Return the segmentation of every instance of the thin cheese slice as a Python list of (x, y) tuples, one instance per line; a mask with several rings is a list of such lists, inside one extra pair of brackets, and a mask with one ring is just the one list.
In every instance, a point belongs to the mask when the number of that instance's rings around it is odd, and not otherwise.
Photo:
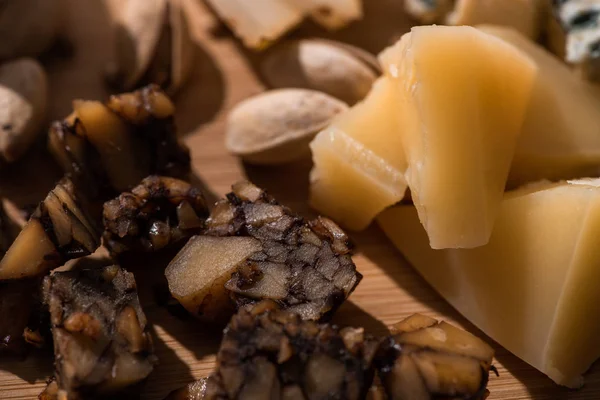
[(600, 236), (600, 183), (598, 179), (531, 186), (506, 194), (489, 243), (481, 248), (432, 250), (414, 208), (409, 206), (400, 206), (387, 210), (378, 217), (378, 222), (389, 238), (423, 277), (458, 310), (488, 335), (510, 351), (547, 375), (557, 383), (570, 387), (580, 387), (583, 382), (582, 375), (600, 355), (600, 292), (597, 287), (600, 280), (600, 251), (597, 243)]
[(380, 211), (402, 199), (407, 186), (404, 177), (406, 165), (400, 137), (395, 89), (387, 78), (380, 78), (373, 86), (370, 93), (365, 100), (337, 117), (328, 128), (318, 134), (310, 146), (313, 154), (314, 168), (311, 174), (311, 205), (320, 212), (335, 219), (340, 224), (350, 229), (357, 230), (364, 229)]
[(509, 183), (512, 187), (528, 182), (544, 179), (558, 180), (586, 176), (597, 176), (600, 172), (600, 93), (597, 88), (580, 79), (560, 60), (543, 48), (511, 29), (499, 27), (485, 26), (478, 28), (500, 38), (524, 51), (532, 58), (539, 68), (538, 77), (510, 173)]
[(488, 242), (504, 190), (517, 139), (520, 132), (538, 69), (528, 56), (505, 42), (471, 27), (424, 26), (413, 28), (411, 32), (403, 36), (399, 43), (383, 52), (380, 58), (386, 74), (394, 80), (398, 88), (402, 141), (408, 163), (406, 178), (414, 201), (433, 248), (470, 248), (483, 245)]

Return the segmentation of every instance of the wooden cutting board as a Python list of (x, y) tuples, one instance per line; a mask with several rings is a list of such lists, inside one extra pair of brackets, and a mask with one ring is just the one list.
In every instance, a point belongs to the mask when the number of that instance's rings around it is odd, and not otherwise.
[[(260, 56), (247, 53), (209, 11), (201, 0), (188, 0), (189, 12), (197, 44), (195, 69), (192, 79), (176, 99), (178, 128), (192, 152), (195, 183), (203, 185), (213, 196), (223, 196), (235, 180), (246, 177), (268, 190), (281, 201), (304, 215), (312, 215), (307, 205), (309, 161), (283, 167), (252, 167), (227, 154), (223, 144), (224, 119), (229, 109), (238, 102), (265, 89), (252, 67)], [(526, 399), (545, 400), (579, 399), (600, 400), (600, 367), (593, 368), (586, 378), (587, 385), (580, 391), (571, 391), (558, 387), (547, 378), (493, 342), (457, 313), (416, 274), (375, 226), (366, 231), (351, 236), (357, 245), (355, 261), (364, 279), (350, 299), (340, 310), (334, 319), (336, 323), (363, 326), (371, 333), (383, 334), (386, 326), (416, 312), (448, 320), (476, 334), (494, 345), (497, 353), (495, 363), (501, 376), (489, 378), (490, 400)], [(102, 73), (112, 54), (111, 22), (121, 0), (65, 0), (65, 35), (72, 44), (73, 55), (47, 57), (44, 62), (50, 75), (50, 119), (59, 119), (69, 114), (73, 98), (105, 99), (107, 95), (102, 80)], [(156, 351), (161, 362), (144, 387), (142, 399), (162, 399), (171, 391), (197, 378), (205, 376), (212, 370), (220, 338), (219, 329), (190, 320), (177, 319), (155, 303), (145, 282), (149, 279), (143, 264), (135, 270), (146, 314), (153, 325)], [(293, 36), (320, 36), (345, 41), (376, 53), (399, 38), (411, 25), (402, 12), (402, 0), (364, 0), (366, 18), (341, 32), (329, 33), (309, 23), (302, 26)], [(40, 145), (25, 160), (0, 173), (0, 195), (22, 204), (34, 204), (42, 198), (60, 175)], [(0, 399), (35, 399), (52, 373), (52, 358), (50, 354), (32, 352), (25, 361), (0, 360)]]

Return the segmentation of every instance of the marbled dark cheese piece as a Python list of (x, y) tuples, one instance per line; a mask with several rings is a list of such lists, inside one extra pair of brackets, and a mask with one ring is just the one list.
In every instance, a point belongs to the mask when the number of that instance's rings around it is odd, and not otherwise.
[(124, 192), (116, 198), (105, 203), (103, 210), (103, 221), (105, 229), (103, 235), (104, 243), (115, 256), (128, 252), (151, 252), (160, 250), (183, 241), (203, 231), (208, 213), (207, 205), (202, 192), (188, 183), (174, 178), (155, 176), (146, 178), (130, 192)]
[(72, 178), (78, 188), (93, 200), (97, 200), (101, 203), (125, 191), (132, 190), (143, 178), (154, 174), (185, 178), (189, 175), (190, 167), (189, 150), (178, 140), (174, 120), (175, 107), (169, 98), (155, 85), (150, 85), (134, 92), (111, 96), (106, 104), (96, 101), (75, 101), (73, 113), (63, 120), (53, 123), (49, 132), (49, 149), (66, 174)]
[(68, 260), (85, 256), (94, 252), (99, 246), (100, 234), (95, 224), (82, 207), (73, 185), (69, 179), (63, 179), (50, 191), (46, 197), (38, 206), (5, 255), (0, 261), (0, 280), (19, 279), (41, 276), (49, 270), (61, 266)]
[(267, 302), (258, 305), (252, 311), (242, 310), (233, 317), (225, 331), (217, 359), (216, 372), (207, 380), (205, 399), (363, 399), (372, 383), (374, 371), (372, 363), (377, 347), (377, 341), (364, 334), (362, 329), (345, 328), (340, 329), (333, 325), (301, 320), (300, 315), (277, 309)]
[(122, 393), (145, 379), (152, 371), (156, 362), (146, 318), (141, 308), (137, 294), (136, 285), (133, 275), (117, 266), (91, 269), (78, 269), (66, 272), (57, 272), (44, 279), (44, 297), (50, 311), (56, 369), (56, 378), (60, 394), (71, 400), (94, 398), (109, 398), (114, 393)]
[(421, 399), (426, 400), (442, 399), (447, 400), (483, 400), (489, 395), (486, 388), (490, 370), (496, 370), (491, 366), (494, 353), (492, 348), (474, 335), (446, 323), (422, 315), (416, 314), (391, 327), (394, 334), (383, 340), (376, 358), (377, 369), (388, 399), (393, 400)]
[[(488, 396), (487, 386), (489, 371), (495, 369), (491, 364), (494, 353), (490, 346), (469, 333), (446, 323), (418, 314), (413, 315), (391, 327), (392, 334), (380, 340), (375, 340), (364, 333), (362, 328), (343, 328), (301, 320), (297, 315), (281, 310), (272, 302), (262, 302), (250, 311), (242, 310), (234, 316), (226, 330), (218, 355), (216, 371), (210, 376), (172, 393), (166, 400), (243, 399), (315, 399), (464, 400), (483, 400)], [(373, 367), (377, 370), (379, 376), (373, 379)]]
[(251, 255), (233, 274), (224, 286), (232, 293), (238, 307), (252, 305), (263, 299), (271, 299), (287, 310), (298, 313), (303, 319), (320, 320), (328, 318), (346, 299), (362, 279), (351, 258), (351, 244), (345, 233), (331, 220), (321, 217), (309, 222), (291, 212), (287, 207), (281, 205), (263, 190), (248, 182), (241, 182), (234, 185), (226, 200), (219, 202), (212, 211), (207, 223), (206, 235), (245, 237), (253, 238), (260, 243), (260, 250)]

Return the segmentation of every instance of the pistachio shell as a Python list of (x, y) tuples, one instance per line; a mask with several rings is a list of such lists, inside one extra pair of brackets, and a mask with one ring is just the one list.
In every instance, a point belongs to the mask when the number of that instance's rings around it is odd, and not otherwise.
[(190, 34), (184, 8), (181, 0), (127, 0), (119, 25), (117, 33), (117, 58), (116, 63), (109, 79), (116, 80), (120, 90), (132, 90), (137, 87), (150, 83), (158, 83), (172, 95), (183, 83), (191, 71), (193, 52), (193, 44)]
[(163, 24), (166, 17), (168, 0), (127, 0), (122, 17), (117, 37), (117, 48), (118, 66), (123, 82), (123, 89), (128, 90), (133, 88), (142, 77), (148, 68), (152, 60), (163, 29)]
[(47, 78), (45, 72), (38, 62), (32, 59), (24, 58), (0, 65), (0, 158), (7, 162), (12, 162), (21, 157), (35, 140), (38, 134), (42, 133), (42, 128), (45, 118), (47, 102)]
[(12, 0), (0, 2), (0, 60), (4, 60), (27, 56), (36, 56), (47, 49), (56, 38), (61, 24), (62, 6), (62, 0)]
[(170, 23), (172, 35), (172, 53), (170, 86), (166, 89), (169, 94), (173, 94), (183, 85), (190, 74), (193, 66), (194, 44), (191, 37), (188, 20), (181, 0), (171, 0), (170, 11)]
[(379, 75), (383, 74), (382, 73), (382, 69), (376, 56), (368, 51), (356, 46), (346, 43), (328, 39), (318, 38), (306, 39), (326, 44), (330, 44), (338, 47), (346, 51), (370, 67), (373, 71)]
[(330, 123), (331, 119), (340, 112), (348, 109), (347, 105), (341, 101), (321, 92), (304, 89), (280, 89), (263, 93), (248, 99), (240, 103), (230, 112), (227, 123), (225, 142), (227, 149), (232, 153), (252, 163), (259, 164), (276, 164), (290, 162), (309, 154), (309, 144), (316, 134)]
[[(351, 52), (347, 49), (350, 45), (338, 46), (336, 42), (310, 39), (284, 43), (276, 48), (266, 56), (261, 65), (261, 72), (268, 85), (275, 88), (290, 87), (304, 88), (318, 90), (340, 99), (349, 104), (354, 104), (364, 98), (377, 78), (377, 74), (370, 65), (377, 65), (377, 61), (373, 61), (368, 64), (362, 60), (369, 58), (365, 53), (358, 51)], [(356, 56), (360, 53), (361, 57)]]

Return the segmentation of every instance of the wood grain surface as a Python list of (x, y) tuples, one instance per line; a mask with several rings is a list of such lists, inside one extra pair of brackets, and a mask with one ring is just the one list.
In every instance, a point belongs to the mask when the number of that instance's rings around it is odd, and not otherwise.
[[(253, 67), (260, 56), (248, 53), (215, 18), (201, 0), (189, 0), (187, 4), (197, 45), (194, 73), (191, 80), (176, 98), (178, 130), (192, 150), (194, 182), (201, 185), (213, 196), (222, 196), (236, 180), (246, 177), (268, 190), (281, 201), (304, 215), (312, 215), (307, 205), (309, 161), (278, 168), (252, 167), (227, 154), (223, 144), (224, 119), (229, 109), (238, 102), (265, 89)], [(600, 368), (596, 367), (586, 375), (586, 385), (581, 391), (571, 391), (557, 386), (543, 375), (497, 345), (463, 318), (429, 287), (408, 265), (376, 226), (351, 236), (357, 245), (355, 263), (365, 278), (333, 320), (338, 323), (365, 326), (370, 333), (385, 333), (385, 326), (416, 312), (448, 320), (478, 335), (494, 345), (499, 376), (489, 378), (490, 400), (527, 400), (600, 399)], [(50, 76), (50, 121), (69, 114), (73, 98), (105, 99), (108, 94), (103, 84), (102, 73), (113, 52), (111, 25), (120, 0), (64, 0), (66, 4), (64, 34), (72, 46), (72, 52), (55, 52), (43, 59)], [(135, 260), (134, 269), (147, 315), (153, 326), (156, 349), (160, 362), (143, 389), (142, 399), (162, 399), (171, 391), (195, 379), (207, 375), (213, 367), (220, 336), (220, 328), (176, 318), (154, 302), (151, 290), (152, 273), (145, 260)], [(364, 20), (340, 32), (329, 33), (310, 23), (304, 24), (293, 36), (321, 36), (349, 42), (375, 53), (397, 40), (411, 25), (402, 12), (401, 0), (364, 0), (366, 16)], [(0, 194), (22, 205), (36, 204), (61, 174), (47, 156), (42, 141), (23, 161), (0, 172)], [(33, 352), (24, 360), (0, 360), (0, 399), (35, 399), (52, 373), (52, 358), (49, 353)]]

